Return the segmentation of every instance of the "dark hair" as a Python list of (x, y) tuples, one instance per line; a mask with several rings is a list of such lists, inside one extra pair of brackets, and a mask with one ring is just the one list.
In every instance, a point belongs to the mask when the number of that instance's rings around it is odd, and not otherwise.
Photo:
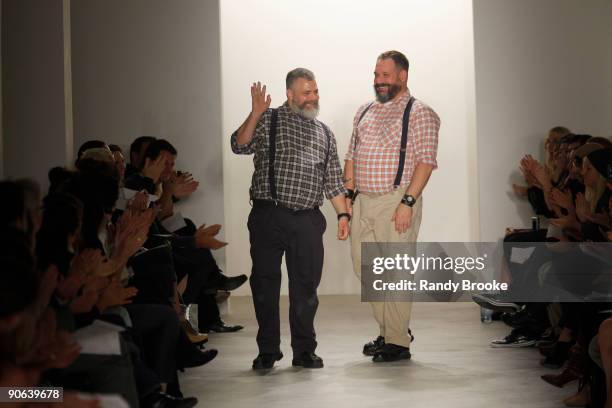
[(295, 68), (287, 73), (286, 80), (286, 89), (290, 89), (294, 81), (299, 78), (303, 78), (309, 81), (315, 81), (315, 76), (313, 72), (305, 68)]
[(36, 248), (38, 269), (43, 270), (52, 264), (56, 264), (62, 274), (67, 274), (69, 266), (69, 261), (66, 257), (68, 246), (68, 239), (70, 235), (76, 233), (81, 224), (83, 215), (83, 206), (80, 200), (68, 193), (56, 193), (47, 196), (43, 201), (43, 216), (41, 225), (37, 235), (37, 243)]
[(83, 206), (83, 218), (81, 232), (82, 244), (87, 248), (101, 248), (102, 246), (98, 238), (98, 229), (105, 213), (110, 214), (119, 196), (119, 180), (116, 175), (116, 168), (105, 163), (96, 161), (89, 159), (81, 160), (81, 166), (79, 171), (75, 173), (65, 184), (61, 191), (72, 194), (82, 202)]
[(2, 272), (2, 285), (0, 285), (0, 318), (4, 318), (15, 314), (22, 311), (36, 300), (38, 289), (38, 276), (35, 268), (33, 256), (30, 249), (27, 235), (23, 232), (14, 228), (0, 228), (0, 269)]
[(152, 136), (140, 136), (133, 141), (130, 146), (130, 156), (135, 153), (138, 154), (145, 143), (150, 143), (156, 140), (156, 138)]
[(559, 139), (557, 143), (560, 144), (578, 144), (582, 145), (588, 142), (593, 137), (590, 135), (569, 133)]
[(12, 181), (0, 181), (0, 202), (0, 228), (3, 228), (11, 226), (17, 221), (23, 219), (26, 211), (25, 196), (25, 192), (23, 187), (17, 183)]
[(118, 152), (123, 153), (121, 147), (115, 144), (109, 144), (108, 146), (111, 152)]
[(402, 53), (398, 51), (393, 50), (384, 52), (378, 56), (378, 59), (392, 59), (397, 67), (408, 72), (409, 68), (409, 62), (406, 56)]
[(593, 138), (589, 139), (589, 143), (596, 143), (601, 145), (605, 148), (607, 148), (612, 147), (612, 141), (609, 139), (605, 137), (591, 137)]
[(79, 147), (75, 161), (75, 163), (80, 159), (84, 152), (90, 149), (97, 148), (103, 148), (107, 146), (108, 145), (104, 142), (99, 140), (92, 140), (84, 142), (80, 147)]
[(170, 144), (167, 140), (163, 139), (156, 139), (149, 144), (142, 159), (142, 165), (144, 165), (144, 161), (148, 158), (154, 160), (158, 158), (162, 151), (167, 151), (173, 155), (177, 155), (177, 151), (172, 144)]

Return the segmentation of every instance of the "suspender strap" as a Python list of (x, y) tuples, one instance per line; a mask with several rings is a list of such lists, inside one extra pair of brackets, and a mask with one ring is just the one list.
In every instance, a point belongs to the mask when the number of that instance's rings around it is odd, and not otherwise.
[[(372, 106), (374, 102), (372, 102), (367, 106), (361, 114), (357, 122), (357, 126), (361, 122), (365, 115), (371, 107)], [(356, 149), (357, 145), (357, 138), (355, 138), (354, 145), (354, 149)]]
[(325, 184), (326, 180), (328, 163), (330, 154), (330, 150), (331, 138), (329, 131), (329, 130), (326, 125), (325, 125), (321, 122), (319, 122), (324, 131), (326, 138), (326, 153), (324, 162), (323, 175), (323, 181), (322, 185), (324, 190), (325, 188)]
[(408, 138), (409, 119), (412, 106), (414, 101), (414, 97), (411, 97), (404, 111), (402, 125), (401, 145), (400, 150), (399, 163), (397, 172), (394, 183), (394, 187), (399, 187), (401, 183), (402, 176), (404, 171), (404, 167), (406, 156), (406, 150)]
[(277, 202), (277, 194), (275, 180), (275, 169), (276, 141), (277, 129), (278, 113), (277, 109), (272, 109), (270, 127), (269, 150), (269, 160), (268, 171), (270, 194), (273, 201)]

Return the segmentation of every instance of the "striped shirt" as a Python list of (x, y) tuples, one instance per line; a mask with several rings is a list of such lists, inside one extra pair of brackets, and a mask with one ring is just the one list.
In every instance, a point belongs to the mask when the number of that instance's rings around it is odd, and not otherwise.
[[(377, 194), (384, 194), (394, 190), (393, 183), (398, 170), (401, 139), (403, 113), (410, 98), (409, 91), (398, 99), (383, 103), (376, 102), (365, 104), (358, 109), (353, 122), (353, 130), (348, 151), (344, 159), (353, 161), (355, 184), (356, 189), (361, 192)], [(417, 164), (422, 163), (430, 164), (437, 168), (436, 158), (440, 120), (438, 116), (431, 108), (421, 101), (415, 99), (410, 115), (406, 158), (400, 187), (405, 188), (409, 185)], [(369, 105), (370, 107), (363, 118), (359, 121), (362, 114)]]
[[(328, 142), (323, 122), (307, 119), (293, 112), (286, 104), (278, 108), (275, 165), (275, 180), (278, 202), (283, 206), (297, 210), (312, 208), (323, 205), (323, 194), (329, 199), (347, 192), (343, 185), (342, 172), (337, 151), (337, 145), (333, 133), (327, 128), (330, 137), (328, 150)], [(237, 131), (232, 134), (231, 139), (232, 151), (237, 154), (254, 154), (254, 170), (250, 192), (251, 198), (256, 199), (272, 200), (270, 192), (268, 173), (271, 109), (268, 109), (258, 123), (252, 141), (242, 145), (237, 144)], [(326, 169), (325, 162), (327, 153), (329, 155)]]

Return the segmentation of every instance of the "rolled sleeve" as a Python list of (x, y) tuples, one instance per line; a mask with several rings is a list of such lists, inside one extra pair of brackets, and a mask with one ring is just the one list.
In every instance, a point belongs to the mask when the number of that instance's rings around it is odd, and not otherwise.
[(260, 138), (266, 133), (265, 123), (267, 115), (267, 113), (262, 116), (262, 117), (257, 124), (254, 133), (253, 137), (250, 142), (241, 145), (237, 143), (238, 130), (235, 131), (231, 136), (230, 140), (233, 153), (247, 155), (255, 153), (258, 140)]
[(331, 199), (339, 195), (347, 193), (343, 183), (343, 174), (337, 151), (337, 144), (334, 136), (332, 132), (331, 136), (330, 145), (329, 159), (325, 181), (324, 190), (325, 196), (327, 199)]
[(354, 158), (356, 143), (358, 135), (358, 126), (361, 118), (365, 110), (371, 106), (371, 103), (366, 103), (359, 108), (356, 113), (353, 119), (353, 129), (348, 148), (347, 152), (345, 156), (345, 161), (353, 160)]
[(415, 157), (417, 163), (423, 163), (432, 165), (435, 170), (437, 167), (437, 158), (438, 136), (440, 125), (440, 120), (437, 114), (425, 104), (422, 108), (417, 111), (414, 120), (415, 126), (413, 130), (415, 139)]

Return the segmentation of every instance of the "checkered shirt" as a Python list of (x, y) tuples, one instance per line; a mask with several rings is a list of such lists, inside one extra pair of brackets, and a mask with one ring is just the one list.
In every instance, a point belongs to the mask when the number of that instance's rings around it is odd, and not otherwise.
[[(327, 137), (322, 122), (305, 118), (293, 112), (286, 103), (278, 108), (275, 165), (275, 180), (278, 202), (284, 206), (297, 210), (313, 208), (323, 204), (323, 195), (330, 199), (346, 192), (343, 183), (343, 177), (337, 151), (337, 145), (333, 133), (327, 128), (330, 136), (327, 169), (324, 168), (328, 146)], [(258, 123), (252, 141), (243, 145), (237, 145), (237, 131), (232, 134), (231, 139), (232, 151), (237, 154), (254, 154), (254, 170), (250, 192), (251, 198), (256, 199), (272, 200), (268, 179), (270, 123), (272, 110), (268, 109)]]
[[(377, 194), (384, 194), (392, 191), (399, 164), (403, 113), (410, 98), (410, 93), (408, 92), (397, 100), (384, 103), (374, 102), (359, 123), (359, 118), (370, 103), (365, 104), (358, 109), (353, 122), (353, 130), (348, 151), (345, 158), (354, 162), (354, 176), (356, 189), (361, 192)], [(405, 188), (410, 184), (415, 168), (418, 163), (430, 164), (437, 168), (436, 158), (440, 120), (437, 114), (427, 105), (415, 98), (410, 115), (406, 158), (400, 187)]]

